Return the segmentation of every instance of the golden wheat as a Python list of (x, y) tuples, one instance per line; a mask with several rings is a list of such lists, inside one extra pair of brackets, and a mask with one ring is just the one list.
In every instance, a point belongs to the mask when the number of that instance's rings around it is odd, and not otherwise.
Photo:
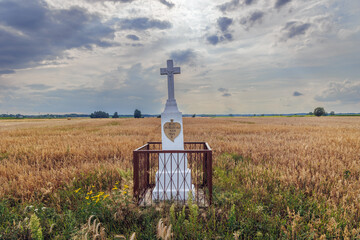
[[(207, 141), (214, 150), (214, 165), (218, 156), (224, 153), (234, 153), (251, 158), (252, 163), (260, 170), (274, 169), (284, 184), (293, 185), (317, 197), (326, 198), (327, 202), (336, 208), (339, 204), (346, 207), (344, 215), (352, 213), (354, 218), (359, 219), (360, 203), (360, 117), (297, 117), (289, 118), (283, 117), (252, 118), (184, 118), (184, 133), (185, 141)], [(149, 141), (161, 141), (160, 119), (74, 119), (70, 121), (64, 120), (0, 120), (0, 196), (11, 195), (25, 201), (35, 197), (35, 192), (40, 192), (42, 197), (48, 195), (64, 184), (72, 181), (74, 177), (91, 172), (95, 169), (100, 169), (108, 174), (113, 174), (115, 178), (119, 174), (115, 169), (132, 169), (132, 151)], [(99, 172), (99, 178), (107, 178)]]

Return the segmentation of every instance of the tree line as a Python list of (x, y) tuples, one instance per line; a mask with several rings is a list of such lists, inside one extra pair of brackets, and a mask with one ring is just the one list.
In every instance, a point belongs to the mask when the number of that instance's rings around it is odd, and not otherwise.
[[(110, 116), (109, 113), (107, 113), (103, 111), (96, 111), (90, 114), (90, 118), (110, 118)], [(134, 112), (134, 118), (141, 118), (143, 117), (140, 110), (136, 109)], [(115, 112), (111, 117), (114, 118), (119, 118), (118, 112)]]

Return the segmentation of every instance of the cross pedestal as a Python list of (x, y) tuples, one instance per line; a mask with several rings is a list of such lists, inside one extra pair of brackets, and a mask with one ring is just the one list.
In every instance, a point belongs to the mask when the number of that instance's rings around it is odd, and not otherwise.
[[(187, 200), (190, 189), (194, 193), (194, 187), (191, 183), (191, 171), (188, 167), (187, 155), (183, 153), (159, 153), (159, 169), (156, 173), (156, 178), (155, 180), (156, 184), (152, 194), (153, 200)], [(180, 67), (173, 67), (173, 60), (167, 60), (167, 68), (161, 68), (160, 71), (161, 75), (168, 75), (168, 97), (164, 111), (161, 115), (162, 148), (162, 150), (184, 150), (182, 114), (178, 109), (174, 94), (174, 74), (180, 74)]]

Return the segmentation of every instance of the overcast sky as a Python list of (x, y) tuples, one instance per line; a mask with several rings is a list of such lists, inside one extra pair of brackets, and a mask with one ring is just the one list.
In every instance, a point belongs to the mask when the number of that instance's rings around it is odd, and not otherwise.
[(90, 113), (96, 110), (102, 110), (111, 113), (132, 114), (137, 107), (144, 113), (157, 114), (162, 112), (167, 98), (167, 77), (160, 75), (160, 67), (166, 67), (166, 59), (173, 59), (175, 66), (181, 67), (181, 75), (175, 75), (175, 95), (180, 110), (184, 113), (282, 113), (309, 112), (318, 106), (323, 106), (327, 112), (360, 112), (360, 0), (175, 0), (30, 0), (0, 0), (0, 113)]

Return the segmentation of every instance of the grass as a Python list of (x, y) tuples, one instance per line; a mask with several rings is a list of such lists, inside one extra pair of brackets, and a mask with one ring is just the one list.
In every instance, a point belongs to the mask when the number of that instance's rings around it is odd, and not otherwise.
[(235, 118), (184, 118), (185, 141), (208, 141), (214, 152), (213, 205), (206, 209), (200, 209), (190, 203), (188, 208), (164, 205), (154, 208), (139, 208), (132, 203), (132, 168), (131, 164), (132, 150), (148, 141), (160, 140), (160, 119), (120, 119), (115, 121), (111, 119), (98, 119), (35, 121), (17, 121), (5, 120), (0, 122), (2, 138), (0, 147), (0, 239), (26, 239), (41, 235), (46, 239), (80, 239), (84, 236), (113, 239), (122, 235), (129, 239), (135, 231), (136, 239), (159, 239), (158, 224), (161, 218), (163, 229), (170, 230), (174, 239), (322, 239), (359, 239), (360, 187), (358, 183), (360, 171), (357, 167), (360, 145), (359, 137), (360, 127), (359, 119), (354, 117), (320, 118)]

